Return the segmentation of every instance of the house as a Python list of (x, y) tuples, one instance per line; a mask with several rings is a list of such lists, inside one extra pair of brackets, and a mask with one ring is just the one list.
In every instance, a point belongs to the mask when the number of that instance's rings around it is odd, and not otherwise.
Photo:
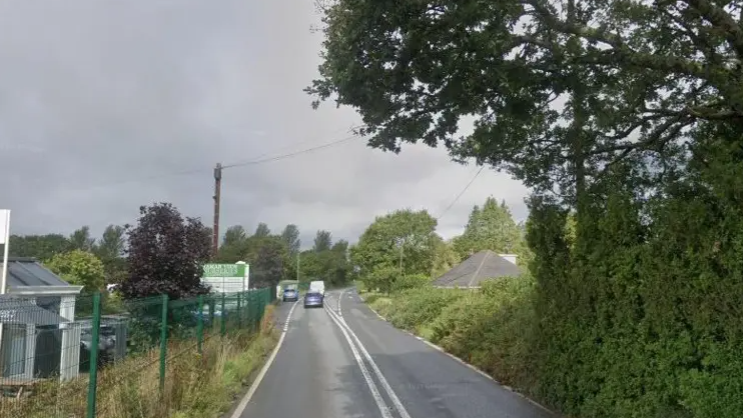
[(474, 254), (444, 274), (433, 281), (432, 286), (439, 288), (465, 288), (472, 289), (479, 288), (482, 281), (501, 277), (518, 276), (523, 274), (516, 264), (516, 255), (512, 254), (498, 254), (489, 250), (484, 250)]
[(80, 327), (74, 326), (76, 299), (83, 287), (71, 285), (44, 267), (35, 258), (17, 257), (8, 257), (7, 270), (6, 295), (0, 295), (0, 321), (3, 325), (2, 338), (0, 342), (0, 365), (3, 378), (23, 378), (28, 379), (58, 375), (64, 381), (77, 376), (81, 341)]

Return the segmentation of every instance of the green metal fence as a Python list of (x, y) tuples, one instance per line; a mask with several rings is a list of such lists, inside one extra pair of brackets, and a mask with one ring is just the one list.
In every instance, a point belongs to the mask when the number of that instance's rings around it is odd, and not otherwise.
[(4, 295), (0, 297), (0, 322), (2, 326), (0, 356), (0, 417), (5, 418), (115, 418), (134, 415), (120, 409), (128, 407), (142, 390), (155, 392), (173, 391), (180, 362), (200, 357), (209, 346), (212, 350), (228, 341), (246, 342), (259, 330), (266, 306), (275, 299), (275, 289), (266, 288), (237, 293), (204, 295), (188, 299), (171, 300), (165, 295), (144, 299), (124, 301), (114, 297), (100, 294), (72, 297), (40, 297), (32, 298)]

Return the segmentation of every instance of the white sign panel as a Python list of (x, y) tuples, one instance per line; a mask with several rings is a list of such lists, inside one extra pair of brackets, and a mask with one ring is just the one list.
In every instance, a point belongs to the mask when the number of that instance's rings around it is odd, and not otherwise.
[(211, 287), (211, 291), (217, 293), (232, 293), (245, 291), (246, 285), (246, 278), (228, 277), (206, 277), (202, 279), (202, 283)]

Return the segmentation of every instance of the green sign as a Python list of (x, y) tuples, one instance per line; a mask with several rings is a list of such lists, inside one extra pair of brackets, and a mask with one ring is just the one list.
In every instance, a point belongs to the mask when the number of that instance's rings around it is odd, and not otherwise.
[(246, 264), (204, 264), (204, 277), (237, 277), (241, 278), (245, 277)]

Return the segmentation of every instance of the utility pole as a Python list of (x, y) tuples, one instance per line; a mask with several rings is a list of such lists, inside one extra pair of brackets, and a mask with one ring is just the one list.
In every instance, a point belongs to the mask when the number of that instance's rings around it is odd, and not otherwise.
[(297, 254), (296, 267), (296, 280), (299, 281), (300, 279), (300, 254), (301, 254), (298, 250)]
[(215, 189), (213, 198), (214, 200), (214, 208), (213, 231), (213, 246), (212, 253), (215, 258), (217, 256), (219, 248), (219, 218), (220, 212), (221, 190), (222, 168), (221, 163), (217, 163), (214, 171)]

